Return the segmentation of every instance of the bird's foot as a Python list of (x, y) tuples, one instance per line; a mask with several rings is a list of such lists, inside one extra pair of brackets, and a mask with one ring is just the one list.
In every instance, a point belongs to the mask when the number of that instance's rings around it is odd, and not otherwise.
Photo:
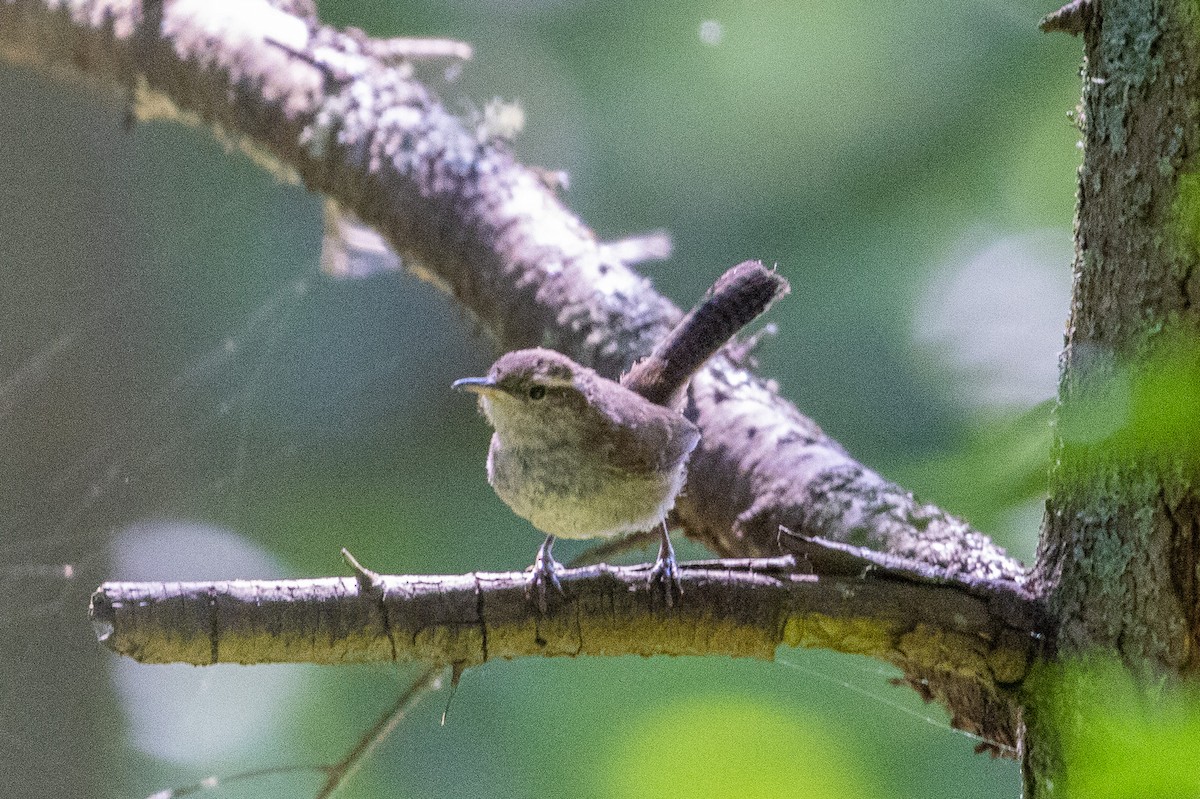
[(553, 536), (548, 536), (546, 540), (539, 548), (531, 569), (530, 577), (526, 589), (526, 596), (532, 602), (536, 596), (537, 605), (541, 613), (545, 614), (548, 608), (547, 593), (547, 584), (552, 585), (559, 595), (566, 595), (558, 576), (558, 571), (563, 568), (552, 556)]
[(668, 608), (673, 606), (677, 598), (682, 600), (683, 590), (680, 572), (666, 526), (664, 521), (658, 556), (649, 573), (649, 582), (652, 589), (658, 587), (662, 591), (665, 603)]

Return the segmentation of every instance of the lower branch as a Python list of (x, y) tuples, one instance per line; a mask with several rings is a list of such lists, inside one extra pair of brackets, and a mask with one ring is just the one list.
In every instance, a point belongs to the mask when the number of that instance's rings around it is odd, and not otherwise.
[[(1010, 696), (1025, 674), (1034, 653), (1033, 604), (1016, 583), (997, 583), (989, 590), (882, 564), (858, 565), (854, 553), (842, 548), (837, 556), (798, 564), (791, 558), (698, 561), (681, 565), (683, 601), (668, 609), (658, 588), (648, 582), (648, 566), (595, 565), (561, 572), (564, 592), (543, 615), (527, 597), (527, 573), (472, 573), (456, 576), (381, 576), (362, 569), (357, 578), (177, 583), (105, 582), (93, 595), (90, 612), (100, 640), (113, 651), (146, 663), (184, 662), (194, 664), (303, 662), (333, 664), (408, 660), (467, 667), (498, 658), (595, 655), (718, 655), (772, 658), (779, 645), (818, 647), (874, 657), (897, 666), (928, 699), (955, 703), (954, 717), (964, 729), (1007, 747), (1016, 742)], [(964, 691), (973, 696), (971, 712), (963, 714)], [(829, 574), (810, 573), (809, 566), (828, 567)]]

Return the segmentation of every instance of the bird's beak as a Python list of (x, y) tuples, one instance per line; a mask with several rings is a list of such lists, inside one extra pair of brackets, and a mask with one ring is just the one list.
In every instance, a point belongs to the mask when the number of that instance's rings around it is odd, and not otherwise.
[(485, 394), (498, 389), (497, 384), (492, 379), (485, 377), (469, 377), (457, 380), (452, 384), (452, 388), (463, 391), (467, 391), (478, 394)]

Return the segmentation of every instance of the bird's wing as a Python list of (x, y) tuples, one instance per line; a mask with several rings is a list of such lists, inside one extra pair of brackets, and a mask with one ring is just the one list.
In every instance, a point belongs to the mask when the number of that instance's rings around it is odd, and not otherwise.
[(605, 455), (604, 460), (615, 468), (634, 474), (659, 473), (680, 463), (696, 446), (700, 437), (698, 429), (678, 412), (652, 403), (631, 391), (610, 381), (603, 381), (602, 385), (595, 386), (592, 392), (593, 404), (604, 412), (610, 423), (597, 429), (594, 441), (584, 442), (589, 446), (595, 447)]

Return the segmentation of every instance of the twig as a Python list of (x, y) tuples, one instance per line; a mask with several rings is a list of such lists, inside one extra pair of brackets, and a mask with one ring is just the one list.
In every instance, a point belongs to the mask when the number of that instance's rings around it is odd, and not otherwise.
[(328, 778), (314, 799), (327, 799), (360, 769), (365, 759), (395, 728), (427, 692), (438, 688), (444, 667), (436, 666), (427, 669), (412, 682), (407, 690), (399, 696), (396, 702), (337, 764), (326, 769)]

